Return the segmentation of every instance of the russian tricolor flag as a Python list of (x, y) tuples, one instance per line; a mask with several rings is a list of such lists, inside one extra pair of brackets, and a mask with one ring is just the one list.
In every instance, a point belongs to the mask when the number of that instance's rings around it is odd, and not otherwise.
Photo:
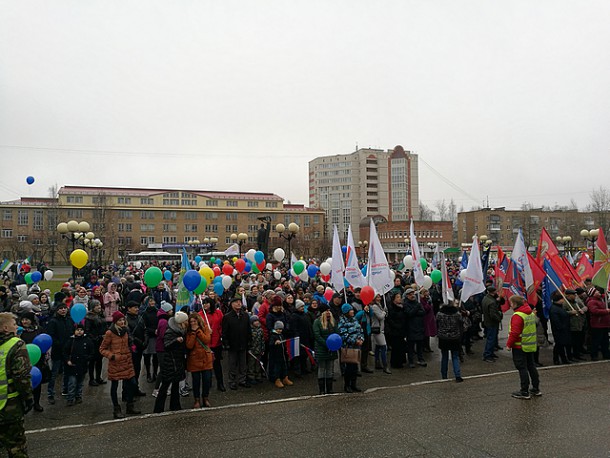
[(290, 360), (300, 355), (300, 337), (294, 337), (296, 338), (288, 339), (286, 342), (286, 349)]

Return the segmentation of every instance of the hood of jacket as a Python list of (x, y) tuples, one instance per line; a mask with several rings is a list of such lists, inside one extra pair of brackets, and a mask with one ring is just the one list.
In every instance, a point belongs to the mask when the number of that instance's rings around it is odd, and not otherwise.
[(186, 330), (181, 327), (175, 321), (174, 317), (171, 317), (168, 321), (168, 328), (175, 332), (179, 334), (184, 335), (186, 334)]

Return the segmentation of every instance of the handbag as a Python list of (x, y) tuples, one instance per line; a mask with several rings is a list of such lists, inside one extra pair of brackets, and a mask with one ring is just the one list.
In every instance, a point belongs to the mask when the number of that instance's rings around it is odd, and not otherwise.
[(380, 326), (371, 326), (370, 330), (371, 332), (371, 334), (379, 334), (381, 333), (381, 329)]
[(344, 348), (340, 348), (340, 363), (352, 363), (356, 364), (360, 363), (360, 349)]

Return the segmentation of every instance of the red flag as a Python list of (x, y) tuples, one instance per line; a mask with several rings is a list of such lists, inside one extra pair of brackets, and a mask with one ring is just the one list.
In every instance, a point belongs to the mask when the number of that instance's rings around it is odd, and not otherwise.
[(504, 282), (502, 285), (502, 294), (505, 299), (505, 303), (501, 307), (503, 313), (506, 313), (510, 308), (509, 298), (515, 293), (510, 289), (510, 287), (513, 281), (513, 274), (512, 261), (509, 260), (507, 267), (506, 273), (504, 276)]
[(602, 228), (599, 228), (599, 232), (595, 247), (595, 254), (593, 270), (594, 270), (594, 275), (592, 279), (593, 284), (602, 288), (606, 288), (610, 272), (610, 260), (608, 254), (608, 247)]
[(583, 252), (576, 267), (576, 273), (583, 282), (587, 278), (593, 278), (593, 268), (586, 253)]
[(573, 266), (571, 264), (567, 259), (568, 258), (564, 257), (562, 259), (566, 268), (566, 269), (569, 273), (571, 277), (571, 281), (570, 285), (574, 288), (579, 286), (583, 286), (582, 282)]
[(541, 233), (537, 251), (536, 259), (541, 266), (545, 256), (550, 259), (555, 256), (559, 257), (559, 251), (556, 246), (552, 239), (544, 227), (543, 226)]
[(494, 269), (495, 285), (499, 293), (501, 293), (503, 289), (503, 285), (506, 274), (506, 270), (508, 266), (508, 262), (505, 255), (502, 250), (500, 246), (497, 246), (497, 258)]
[[(540, 286), (546, 275), (545, 271), (543, 269), (538, 262), (536, 262), (532, 256), (528, 252), (527, 254), (532, 272), (533, 277), (534, 281), (534, 291), (537, 291)], [(535, 299), (532, 295), (531, 299)], [(529, 300), (531, 295), (528, 295)]]

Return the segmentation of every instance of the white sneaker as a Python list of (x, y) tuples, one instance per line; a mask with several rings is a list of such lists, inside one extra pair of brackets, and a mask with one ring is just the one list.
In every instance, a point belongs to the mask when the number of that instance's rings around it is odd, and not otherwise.
[(154, 389), (152, 393), (152, 396), (156, 398), (158, 395), (159, 390), (158, 389)]

